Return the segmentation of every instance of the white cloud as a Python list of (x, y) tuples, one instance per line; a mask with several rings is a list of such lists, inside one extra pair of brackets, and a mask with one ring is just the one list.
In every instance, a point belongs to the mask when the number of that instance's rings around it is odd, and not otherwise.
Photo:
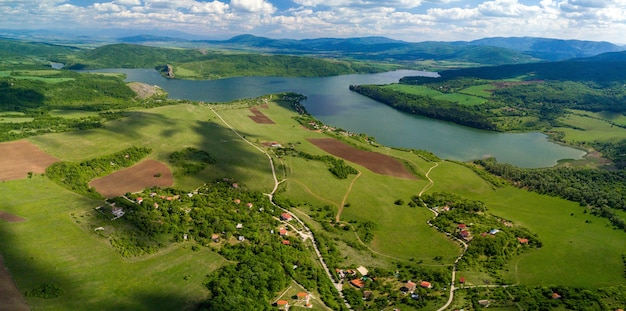
[(141, 1), (139, 0), (116, 0), (113, 2), (120, 5), (131, 6), (137, 6), (141, 5)]
[(123, 7), (112, 2), (107, 2), (109, 3), (94, 3), (93, 8), (94, 6), (94, 9), (100, 12), (120, 12), (124, 10), (124, 8)]
[(194, 3), (190, 8), (191, 13), (204, 13), (221, 14), (225, 14), (228, 9), (229, 9), (229, 5), (225, 3), (217, 1), (210, 2), (206, 2)]
[(255, 13), (273, 13), (277, 10), (272, 4), (264, 0), (231, 0), (230, 3), (233, 9), (240, 11)]
[(419, 7), (423, 1), (419, 0), (391, 0), (387, 1), (371, 0), (293, 0), (293, 2), (299, 5), (309, 7), (316, 7), (320, 6), (333, 7), (349, 7), (353, 8), (360, 7), (386, 7), (407, 9)]

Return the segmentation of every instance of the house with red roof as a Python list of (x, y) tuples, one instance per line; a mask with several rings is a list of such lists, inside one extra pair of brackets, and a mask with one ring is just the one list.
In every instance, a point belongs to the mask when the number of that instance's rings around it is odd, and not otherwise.
[(309, 303), (310, 297), (308, 293), (304, 292), (298, 292), (296, 296), (298, 301), (307, 304)]
[(287, 310), (289, 309), (289, 305), (288, 301), (284, 300), (278, 300), (276, 303), (280, 311), (281, 310)]
[(211, 239), (212, 241), (216, 243), (219, 242), (219, 235), (217, 234), (212, 234)]
[(282, 243), (284, 245), (290, 245), (290, 241), (288, 240), (283, 240)]
[(409, 280), (409, 281), (405, 283), (404, 288), (407, 290), (405, 291), (412, 292), (416, 290), (416, 288), (417, 284)]
[(426, 281), (422, 281), (421, 283), (420, 281), (420, 286), (424, 288), (430, 288), (428, 289), (432, 288), (432, 284), (431, 283)]
[(518, 240), (520, 244), (528, 244), (529, 242), (530, 241), (526, 238), (523, 238), (517, 237), (517, 241)]
[(137, 199), (136, 197), (136, 201), (139, 205), (140, 204), (143, 202), (143, 198), (142, 197), (138, 197)]
[(292, 219), (292, 216), (288, 213), (284, 212), (286, 213), (282, 213), (280, 217), (282, 219), (280, 220), (289, 221)]
[(466, 229), (466, 225), (464, 224), (459, 224), (458, 227), (458, 229), (462, 230)]
[(287, 234), (287, 230), (284, 228), (280, 228), (279, 233), (280, 236), (286, 236)]
[(350, 285), (351, 284), (356, 287), (360, 289), (364, 287), (365, 285), (364, 281), (360, 279), (354, 279), (350, 281)]

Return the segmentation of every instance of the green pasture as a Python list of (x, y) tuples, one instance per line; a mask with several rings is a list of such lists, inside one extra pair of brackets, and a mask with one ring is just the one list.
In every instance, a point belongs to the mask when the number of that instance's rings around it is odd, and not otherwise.
[(565, 140), (572, 142), (581, 142), (585, 141), (589, 142), (593, 141), (608, 142), (617, 142), (623, 140), (626, 135), (626, 129), (624, 128), (613, 125), (606, 121), (574, 114), (568, 114), (558, 120), (560, 121), (580, 129), (566, 128), (556, 128), (554, 129), (565, 133)]
[(431, 171), (430, 176), (434, 182), (433, 187), (429, 189), (426, 193), (439, 192), (447, 192), (456, 194), (464, 197), (489, 194), (493, 191), (493, 186), (475, 173), (471, 169), (456, 163), (448, 161), (443, 161)]
[(98, 116), (98, 112), (91, 111), (71, 110), (52, 110), (48, 113), (54, 117), (61, 117), (70, 119), (77, 118), (87, 117)]
[(449, 101), (457, 103), (461, 105), (479, 105), (484, 103), (486, 99), (475, 95), (463, 93), (462, 92), (456, 93), (444, 93), (440, 92), (428, 87), (419, 85), (392, 84), (384, 86), (384, 88), (389, 88), (395, 91), (415, 95), (428, 96), (436, 99)]
[(143, 146), (153, 148), (150, 157), (166, 163), (170, 153), (189, 147), (206, 150), (218, 161), (199, 175), (181, 177), (175, 180), (175, 186), (185, 189), (192, 189), (209, 180), (225, 177), (233, 178), (253, 188), (266, 191), (273, 186), (268, 158), (239, 138), (218, 119), (207, 105), (175, 105), (127, 112), (126, 117), (105, 123), (104, 128), (32, 137), (32, 141), (47, 152), (65, 161), (78, 161), (92, 158), (111, 153), (133, 146)]
[(195, 303), (205, 300), (207, 292), (201, 285), (206, 275), (225, 263), (218, 255), (204, 248), (194, 253), (188, 245), (180, 244), (147, 257), (126, 260), (119, 256), (107, 242), (92, 231), (86, 231), (76, 222), (81, 220), (81, 215), (102, 203), (71, 193), (51, 182), (45, 177), (36, 176), (31, 179), (4, 182), (0, 188), (0, 194), (3, 198), (2, 210), (26, 218), (27, 222), (15, 223), (0, 222), (0, 250), (20, 291), (24, 292), (45, 284), (51, 284), (59, 287), (64, 291), (61, 297), (51, 299), (29, 298), (28, 303), (35, 310), (182, 310), (191, 309)]
[[(417, 194), (428, 182), (424, 180), (409, 180), (380, 175), (369, 171), (364, 168), (358, 167), (362, 172), (362, 176), (356, 181), (348, 198), (350, 206), (343, 209), (342, 220), (347, 221), (355, 220), (358, 224), (370, 221), (375, 223), (374, 236), (370, 246), (375, 251), (397, 259), (408, 260), (412, 258), (417, 261), (422, 261), (426, 264), (451, 264), (460, 253), (460, 247), (429, 226), (426, 221), (434, 216), (430, 211), (424, 208), (412, 208), (407, 205), (410, 197)], [(400, 206), (393, 203), (400, 198), (406, 203)], [(444, 257), (441, 261), (433, 261), (436, 256)]]
[(495, 87), (491, 84), (483, 84), (481, 85), (471, 86), (461, 90), (458, 92), (460, 93), (473, 96), (487, 98), (491, 96), (491, 92), (494, 88)]
[(572, 110), (573, 112), (577, 114), (581, 114), (589, 116), (593, 118), (602, 119), (613, 122), (613, 123), (622, 125), (626, 126), (626, 114), (622, 113), (606, 111), (598, 112), (593, 112), (581, 110)]
[(621, 257), (624, 251), (624, 232), (612, 228), (608, 220), (584, 212), (584, 208), (575, 203), (558, 198), (534, 193), (507, 186), (490, 194), (475, 196), (474, 198), (483, 200), (487, 205), (489, 212), (508, 219), (537, 233), (544, 246), (539, 249), (532, 250), (518, 258), (514, 258), (509, 265), (509, 276), (513, 282), (525, 285), (559, 285), (595, 288), (626, 283), (623, 273), (624, 265)]
[(34, 118), (30, 117), (6, 117), (0, 116), (0, 123), (24, 123), (31, 122), (35, 119)]

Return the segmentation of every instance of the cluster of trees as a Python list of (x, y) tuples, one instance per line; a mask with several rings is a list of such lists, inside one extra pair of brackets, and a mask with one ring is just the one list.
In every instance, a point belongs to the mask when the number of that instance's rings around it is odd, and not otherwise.
[(353, 167), (349, 165), (342, 159), (337, 158), (329, 155), (315, 155), (309, 154), (305, 152), (296, 150), (293, 148), (281, 148), (276, 148), (275, 154), (280, 157), (281, 156), (291, 156), (300, 157), (305, 159), (310, 160), (320, 161), (326, 163), (330, 172), (335, 176), (340, 179), (346, 179), (351, 174), (358, 175), (358, 171)]
[[(323, 276), (324, 272), (315, 262), (304, 242), (294, 235), (290, 234), (286, 237), (279, 236), (278, 229), (281, 225), (278, 220), (281, 210), (275, 208), (260, 191), (247, 191), (243, 185), (236, 184), (231, 180), (217, 180), (198, 189), (192, 193), (171, 188), (160, 189), (156, 188), (147, 189), (141, 193), (127, 194), (127, 198), (115, 198), (116, 206), (122, 206), (128, 211), (125, 216), (117, 221), (125, 221), (134, 226), (138, 237), (152, 241), (151, 246), (162, 240), (182, 241), (182, 235), (187, 234), (189, 240), (197, 245), (208, 246), (216, 250), (229, 261), (237, 263), (233, 265), (226, 265), (210, 275), (205, 284), (210, 293), (209, 299), (200, 306), (209, 310), (265, 310), (274, 308), (269, 303), (275, 295), (286, 287), (291, 277), (308, 289), (319, 291), (326, 305), (335, 310), (341, 310), (343, 306), (339, 298), (337, 298), (331, 282)], [(211, 240), (213, 234), (217, 234), (220, 240), (219, 244)], [(291, 243), (285, 246), (280, 242), (287, 238)], [(139, 196), (143, 199), (141, 204), (135, 203)], [(240, 236), (244, 237), (244, 241), (234, 242)], [(321, 252), (328, 252), (327, 248), (322, 247)]]
[[(474, 200), (465, 199), (454, 194), (435, 192), (437, 193), (422, 195), (422, 201), (430, 207), (447, 207), (449, 211), (441, 211), (437, 217), (429, 222), (440, 230), (467, 240), (469, 245), (467, 251), (459, 263), (460, 269), (485, 268), (492, 276), (499, 278), (499, 272), (511, 257), (532, 248), (540, 248), (542, 244), (537, 235), (530, 230), (490, 214), (483, 202)], [(526, 239), (526, 243), (520, 243), (519, 238)], [(463, 236), (461, 231), (466, 231), (469, 236)], [(460, 229), (459, 225), (465, 226)], [(497, 231), (490, 231), (497, 228)]]
[(55, 298), (62, 296), (63, 292), (62, 288), (58, 287), (57, 285), (51, 284), (46, 283), (46, 284), (39, 285), (41, 286), (26, 291), (25, 294), (26, 297), (32, 297), (48, 299)]
[(471, 307), (478, 310), (482, 309), (479, 303), (480, 300), (487, 299), (490, 301), (490, 307), (499, 308), (497, 307), (508, 308), (523, 307), (524, 310), (553, 310), (557, 309), (578, 310), (616, 310), (623, 306), (626, 301), (625, 295), (626, 287), (622, 286), (617, 286), (595, 289), (573, 287), (555, 286), (551, 287), (547, 286), (538, 287), (518, 285), (520, 286), (483, 288), (477, 287), (464, 289), (467, 303), (466, 307)]
[(557, 168), (535, 169), (519, 168), (509, 164), (499, 164), (494, 158), (475, 160), (475, 163), (485, 168), (488, 172), (504, 178), (510, 181), (516, 186), (543, 194), (558, 196), (571, 201), (579, 202), (581, 206), (591, 206), (594, 214), (607, 218), (618, 228), (626, 230), (626, 221), (612, 209), (619, 209), (626, 210), (626, 170), (613, 171), (584, 168), (556, 167)]
[(191, 147), (189, 147), (183, 150), (173, 152), (169, 157), (169, 162), (180, 169), (175, 172), (176, 175), (180, 175), (185, 176), (194, 174), (199, 172), (203, 170), (207, 166), (211, 164), (215, 164), (216, 160), (206, 151)]
[(109, 155), (80, 162), (58, 162), (53, 164), (46, 169), (46, 174), (50, 179), (67, 188), (73, 191), (86, 196), (99, 199), (103, 197), (87, 184), (95, 178), (104, 176), (122, 168), (131, 166), (139, 161), (151, 152), (151, 148), (141, 147), (131, 147)]
[(385, 104), (404, 112), (452, 122), (470, 127), (488, 130), (497, 130), (497, 126), (489, 119), (490, 115), (486, 113), (483, 107), (462, 105), (450, 101), (435, 99), (428, 96), (405, 93), (374, 85), (350, 85), (351, 90)]
[(93, 116), (77, 118), (71, 118), (53, 117), (46, 114), (25, 114), (25, 116), (32, 116), (33, 120), (29, 122), (0, 122), (0, 141), (10, 141), (48, 133), (56, 133), (77, 130), (83, 130), (95, 128), (100, 128), (104, 126), (102, 122), (107, 119), (101, 117)]

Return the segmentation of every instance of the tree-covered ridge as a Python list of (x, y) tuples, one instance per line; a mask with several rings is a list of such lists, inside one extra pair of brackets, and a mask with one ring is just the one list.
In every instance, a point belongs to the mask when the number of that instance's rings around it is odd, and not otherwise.
[(370, 85), (351, 85), (350, 90), (354, 91), (402, 111), (414, 114), (421, 115), (437, 119), (453, 122), (458, 124), (476, 128), (490, 130), (497, 130), (496, 125), (489, 119), (490, 115), (485, 113), (483, 109), (476, 106), (466, 106), (446, 100), (440, 100), (427, 96), (397, 92), (380, 86)]
[[(546, 62), (508, 65), (476, 67), (442, 71), (438, 80), (451, 80), (464, 77), (469, 77), (492, 80), (500, 80), (513, 79), (525, 75), (528, 79), (541, 80), (591, 82), (603, 86), (608, 86), (618, 83), (622, 83), (626, 82), (626, 54), (622, 52), (615, 54), (611, 54), (617, 56), (606, 60), (591, 58), (587, 61), (584, 59), (556, 62)], [(423, 77), (407, 77), (403, 79), (403, 83), (423, 83), (434, 79)]]
[(80, 162), (58, 162), (53, 164), (46, 169), (46, 174), (50, 179), (74, 192), (93, 198), (100, 198), (103, 197), (88, 185), (91, 180), (108, 174), (125, 167), (129, 167), (138, 162), (151, 152), (151, 149), (143, 147), (131, 147), (112, 154), (98, 158), (91, 159)]
[(120, 77), (95, 74), (78, 73), (64, 70), (40, 70), (35, 72), (28, 72), (12, 71), (9, 76), (0, 79), (0, 110), (18, 111), (25, 112), (31, 109), (76, 109), (98, 111), (96, 110), (116, 109), (130, 107), (137, 103), (134, 100), (135, 94)]
[(507, 164), (499, 164), (494, 158), (482, 160), (476, 160), (475, 163), (483, 167), (489, 172), (495, 175), (500, 176), (510, 181), (518, 187), (528, 189), (543, 194), (558, 196), (571, 201), (579, 202), (581, 206), (590, 206), (594, 214), (607, 218), (618, 228), (626, 230), (626, 221), (612, 209), (626, 210), (626, 170), (613, 171), (583, 168), (575, 168), (563, 167), (540, 169), (528, 169), (520, 168)]
[(274, 76), (307, 77), (332, 76), (345, 74), (381, 72), (385, 70), (379, 66), (371, 65), (365, 63), (342, 61), (308, 57), (281, 55), (241, 54), (208, 53), (189, 62), (173, 62), (175, 77), (186, 79), (216, 79), (237, 76)]
[(85, 50), (72, 55), (68, 55), (64, 62), (69, 69), (84, 69), (107, 68), (153, 68), (159, 65), (172, 62), (184, 62), (194, 60), (202, 55), (199, 50), (191, 49), (160, 48), (147, 46), (128, 44), (114, 44), (107, 45), (90, 50)]

